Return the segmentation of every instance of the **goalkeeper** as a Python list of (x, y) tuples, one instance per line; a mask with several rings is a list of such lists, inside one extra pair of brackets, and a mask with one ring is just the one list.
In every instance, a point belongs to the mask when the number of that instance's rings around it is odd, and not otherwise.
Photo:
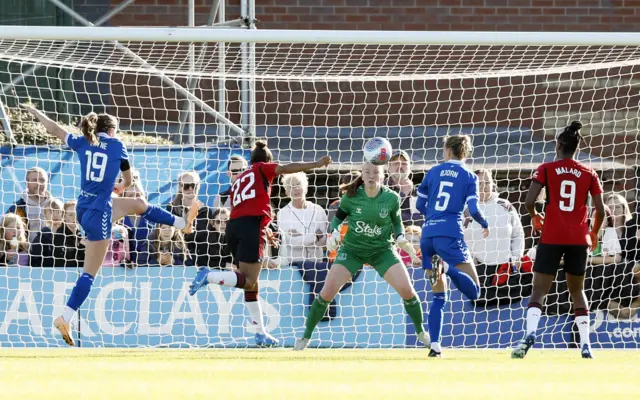
[(404, 299), (404, 307), (414, 324), (418, 340), (427, 345), (431, 342), (423, 327), (423, 311), (405, 266), (395, 248), (397, 246), (407, 252), (411, 257), (414, 264), (421, 264), (413, 245), (405, 239), (400, 210), (400, 198), (395, 192), (382, 184), (384, 177), (382, 166), (365, 163), (361, 176), (343, 187), (346, 191), (336, 215), (331, 222), (331, 234), (327, 246), (329, 251), (335, 250), (340, 245), (341, 237), (338, 227), (348, 217), (348, 231), (332, 266), (328, 272), (324, 286), (312, 305), (307, 318), (303, 337), (297, 340), (293, 350), (304, 350), (308, 345), (314, 330), (325, 314), (328, 306), (343, 286), (366, 264), (372, 266), (397, 292)]

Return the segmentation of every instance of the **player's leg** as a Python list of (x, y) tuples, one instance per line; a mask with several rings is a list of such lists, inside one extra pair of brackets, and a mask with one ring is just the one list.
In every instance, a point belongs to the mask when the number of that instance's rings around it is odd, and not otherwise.
[[(407, 313), (413, 322), (418, 340), (428, 346), (430, 345), (430, 338), (423, 326), (423, 311), (421, 303), (416, 293), (406, 268), (399, 258), (390, 250), (376, 261), (375, 268), (386, 281), (393, 287), (403, 300), (404, 307)], [(391, 266), (387, 267), (388, 263), (393, 263)], [(386, 271), (380, 271), (382, 267)]]
[(584, 289), (584, 284), (588, 251), (586, 247), (580, 246), (567, 246), (565, 253), (565, 257), (564, 268), (569, 292), (572, 299), (575, 316), (575, 323), (578, 329), (580, 337), (580, 346), (583, 358), (594, 358), (591, 349), (589, 335), (590, 326), (589, 315), (589, 304)]
[(314, 299), (305, 323), (305, 330), (302, 338), (298, 339), (293, 350), (304, 350), (308, 345), (313, 332), (318, 324), (325, 315), (331, 302), (339, 292), (343, 286), (351, 280), (353, 275), (362, 267), (362, 263), (359, 258), (341, 248), (336, 258), (336, 261), (329, 270), (323, 287), (318, 296)]
[(535, 336), (542, 313), (542, 304), (552, 285), (557, 273), (563, 254), (563, 250), (560, 246), (539, 244), (536, 254), (536, 258), (533, 269), (534, 273), (533, 276), (532, 293), (527, 307), (525, 325), (525, 336), (518, 345), (512, 352), (512, 358), (523, 358), (535, 342)]
[(464, 240), (460, 239), (443, 237), (434, 239), (434, 248), (447, 264), (444, 268), (444, 273), (449, 276), (453, 284), (470, 300), (475, 300), (479, 298), (480, 294), (480, 284), (476, 269), (472, 262), (472, 258)]
[(432, 285), (433, 298), (429, 308), (428, 321), (428, 326), (431, 343), (430, 347), (431, 349), (428, 356), (437, 358), (441, 357), (442, 348), (440, 343), (443, 325), (444, 308), (448, 299), (448, 293), (447, 280), (445, 275), (440, 275), (436, 283)]
[(113, 222), (117, 221), (126, 216), (131, 215), (139, 215), (152, 222), (172, 226), (189, 233), (202, 203), (198, 201), (194, 201), (185, 218), (177, 216), (158, 206), (148, 204), (146, 200), (142, 198), (113, 198)]
[[(75, 346), (71, 333), (69, 323), (79, 308), (84, 302), (89, 294), (95, 278), (100, 268), (104, 261), (110, 241), (111, 233), (111, 213), (108, 211), (97, 211), (85, 209), (78, 209), (77, 216), (79, 222), (85, 231), (86, 236), (88, 241), (85, 248), (85, 254), (83, 272), (77, 280), (64, 309), (63, 314), (54, 320), (54, 325), (60, 332), (65, 342), (71, 346)], [(102, 223), (96, 223), (96, 221), (102, 221)]]

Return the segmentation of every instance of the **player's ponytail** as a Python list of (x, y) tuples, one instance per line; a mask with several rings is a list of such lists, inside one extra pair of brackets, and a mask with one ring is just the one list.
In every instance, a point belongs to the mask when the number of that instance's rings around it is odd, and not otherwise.
[(364, 181), (360, 175), (358, 175), (356, 179), (352, 181), (351, 182), (341, 186), (340, 188), (342, 191), (346, 191), (346, 195), (349, 197), (352, 197), (356, 195), (358, 190), (364, 183)]
[(260, 162), (272, 162), (273, 156), (265, 141), (261, 140), (257, 140), (251, 153), (250, 159), (250, 163), (252, 164)]
[(563, 152), (566, 154), (573, 154), (577, 149), (579, 144), (582, 140), (582, 135), (581, 137), (580, 131), (583, 126), (580, 121), (573, 121), (569, 126), (565, 127), (563, 131), (558, 135), (557, 140), (559, 142)]
[(98, 116), (95, 112), (91, 112), (85, 116), (82, 120), (80, 124), (80, 128), (83, 135), (89, 142), (90, 144), (94, 144), (98, 142), (97, 137), (97, 132)]
[(456, 159), (461, 160), (468, 158), (471, 154), (473, 149), (472, 145), (472, 141), (468, 135), (456, 135), (447, 137), (445, 143), (445, 148), (451, 149), (452, 154)]

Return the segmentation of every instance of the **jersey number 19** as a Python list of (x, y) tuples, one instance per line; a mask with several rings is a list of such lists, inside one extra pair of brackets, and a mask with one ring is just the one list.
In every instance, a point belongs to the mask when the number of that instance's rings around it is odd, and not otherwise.
[(87, 181), (102, 182), (104, 178), (108, 158), (106, 154), (100, 153), (94, 153), (88, 150), (85, 153), (87, 158), (86, 171), (85, 177)]
[(232, 206), (236, 206), (243, 201), (250, 199), (255, 198), (257, 192), (253, 188), (255, 181), (255, 174), (252, 172), (250, 172), (237, 179), (234, 183), (232, 187), (233, 198), (232, 199)]

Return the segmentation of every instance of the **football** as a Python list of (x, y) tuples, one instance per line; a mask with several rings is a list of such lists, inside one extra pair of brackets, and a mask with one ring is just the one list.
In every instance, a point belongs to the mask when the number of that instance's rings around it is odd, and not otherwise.
[(388, 163), (392, 155), (392, 147), (389, 141), (385, 138), (378, 137), (374, 137), (366, 142), (363, 149), (364, 157), (364, 161), (376, 165), (383, 165)]

